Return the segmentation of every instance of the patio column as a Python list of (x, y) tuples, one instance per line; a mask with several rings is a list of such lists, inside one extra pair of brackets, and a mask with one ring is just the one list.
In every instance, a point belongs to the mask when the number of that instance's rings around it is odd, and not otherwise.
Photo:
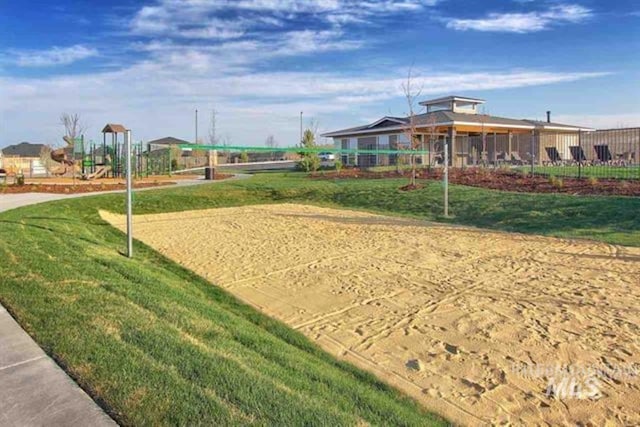
[[(512, 137), (513, 135), (511, 130), (509, 130), (508, 133), (508, 155), (511, 156), (512, 148)], [(510, 158), (509, 160), (511, 160)]]
[(533, 129), (531, 132), (530, 141), (531, 167), (532, 175), (534, 171), (534, 167), (538, 158), (538, 156), (536, 152), (535, 143), (535, 132)]
[(448, 129), (449, 146), (448, 148), (449, 160), (449, 164), (450, 166), (454, 166), (456, 165), (455, 158), (456, 149), (455, 145), (456, 135), (456, 130), (453, 126)]
[(639, 163), (640, 165), (640, 129), (638, 129), (638, 139), (636, 143), (635, 150), (634, 164), (638, 165)]
[(497, 136), (496, 132), (493, 132), (493, 148), (494, 146), (493, 153), (493, 158), (494, 168), (497, 164), (497, 151), (498, 153), (497, 146)]

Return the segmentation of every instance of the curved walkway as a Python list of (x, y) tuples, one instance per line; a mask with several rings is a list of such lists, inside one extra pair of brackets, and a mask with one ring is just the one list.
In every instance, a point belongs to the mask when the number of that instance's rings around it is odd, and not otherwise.
[[(0, 385), (0, 426), (65, 426), (74, 425), (113, 426), (117, 425), (39, 346), (19, 325), (1, 304), (0, 307)], [(49, 201), (120, 192), (124, 190), (86, 193), (69, 195), (61, 194), (28, 193), (0, 195), (0, 212)], [(180, 181), (174, 186), (151, 187), (135, 190), (136, 192), (228, 181), (207, 181), (197, 180)], [(250, 177), (250, 175), (235, 175), (232, 179), (242, 179)]]
[[(0, 194), (0, 212), (6, 211), (20, 207), (51, 201), (73, 198), (93, 196), (97, 195), (115, 193), (124, 193), (126, 190), (111, 190), (113, 191), (93, 192), (70, 194), (34, 193), (6, 194)], [(202, 179), (177, 180), (174, 185), (169, 185), (153, 187), (149, 187), (134, 189), (134, 192), (157, 190), (188, 186), (226, 182), (232, 180), (246, 179), (252, 176), (248, 174), (235, 174), (232, 178), (216, 181), (209, 181)]]

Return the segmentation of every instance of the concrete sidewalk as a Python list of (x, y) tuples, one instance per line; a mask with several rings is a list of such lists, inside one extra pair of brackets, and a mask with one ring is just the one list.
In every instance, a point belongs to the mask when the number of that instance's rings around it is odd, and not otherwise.
[[(32, 193), (6, 194), (0, 194), (0, 212), (6, 211), (20, 207), (51, 201), (74, 198), (95, 196), (105, 194), (120, 193), (124, 193), (126, 190), (110, 190), (112, 191), (93, 192), (70, 194)], [(208, 181), (203, 178), (199, 179), (192, 179), (176, 180), (175, 184), (162, 186), (138, 188), (133, 190), (134, 194), (143, 191), (165, 190), (180, 187), (209, 184), (215, 184), (222, 183), (234, 180), (249, 179), (252, 175), (247, 174), (236, 174), (232, 177), (224, 180)]]
[[(67, 198), (73, 198), (74, 195), (55, 194), (45, 193), (21, 193), (17, 194), (6, 194), (0, 195), (0, 212), (24, 206), (56, 200), (59, 200)], [(94, 193), (98, 195), (102, 193)]]
[(18, 324), (4, 308), (0, 305), (0, 426), (73, 426), (80, 425), (103, 426), (113, 426), (117, 425), (72, 379), (50, 358), (44, 352)]

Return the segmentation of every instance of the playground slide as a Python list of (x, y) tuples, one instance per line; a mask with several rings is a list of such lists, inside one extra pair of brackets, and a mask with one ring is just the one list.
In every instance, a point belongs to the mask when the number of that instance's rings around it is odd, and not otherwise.
[(94, 173), (84, 176), (83, 179), (88, 180), (96, 179), (100, 178), (104, 176), (111, 170), (111, 166), (99, 166)]
[(55, 175), (56, 176), (60, 176), (65, 175), (68, 171), (68, 166), (65, 164), (64, 164), (50, 170), (51, 174)]
[(70, 166), (73, 165), (73, 161), (69, 159), (68, 158), (64, 148), (60, 148), (60, 149), (53, 150), (50, 155), (52, 160), (59, 163)]
[(69, 167), (72, 167), (75, 163), (71, 160), (69, 160), (65, 151), (65, 147), (51, 151), (50, 155), (51, 159), (56, 162), (61, 164), (60, 166), (50, 171), (52, 174), (61, 176), (67, 174), (69, 171)]

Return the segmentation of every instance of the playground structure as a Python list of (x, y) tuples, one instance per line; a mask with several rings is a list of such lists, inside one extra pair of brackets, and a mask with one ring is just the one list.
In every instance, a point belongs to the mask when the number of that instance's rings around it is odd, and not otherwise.
[[(63, 140), (67, 143), (66, 147), (53, 150), (50, 155), (51, 159), (60, 165), (50, 170), (50, 173), (56, 176), (72, 176), (87, 180), (103, 178), (124, 178), (126, 159), (124, 137), (127, 129), (123, 125), (109, 123), (102, 129), (103, 139), (101, 144), (93, 141), (86, 141), (84, 135), (74, 139), (64, 136)], [(140, 141), (131, 143), (131, 150), (132, 170), (134, 178), (139, 178), (157, 175), (169, 175), (177, 168), (174, 161), (172, 169), (172, 158), (171, 147), (153, 147)]]

